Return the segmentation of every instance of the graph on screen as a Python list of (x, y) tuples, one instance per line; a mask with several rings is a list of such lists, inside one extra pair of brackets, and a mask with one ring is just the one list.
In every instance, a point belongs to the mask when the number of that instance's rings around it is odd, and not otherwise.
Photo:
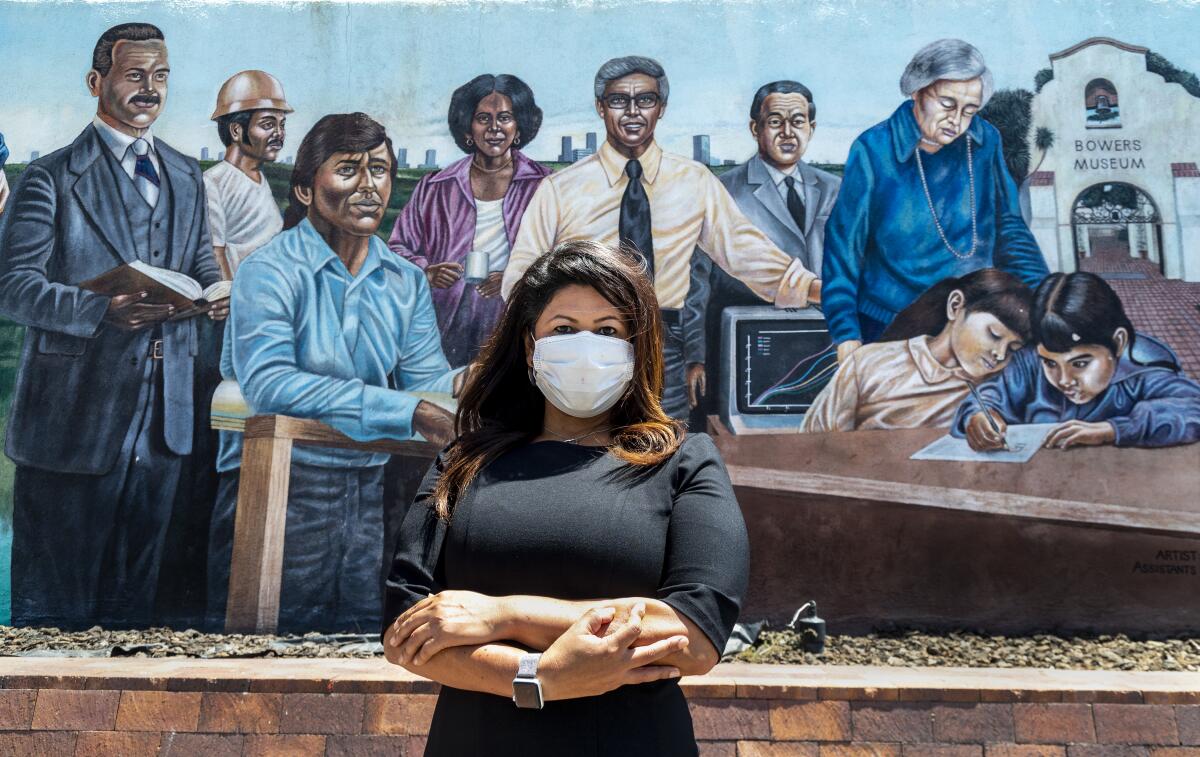
[(832, 344), (823, 320), (765, 321), (744, 320), (737, 324), (738, 353), (738, 411), (748, 414), (802, 414), (810, 407), (814, 399), (829, 381), (837, 369), (836, 350)]

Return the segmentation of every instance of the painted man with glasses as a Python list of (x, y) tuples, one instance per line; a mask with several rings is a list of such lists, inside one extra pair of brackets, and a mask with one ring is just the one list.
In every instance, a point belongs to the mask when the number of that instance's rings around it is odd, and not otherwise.
[[(837, 197), (841, 179), (802, 160), (816, 129), (817, 109), (811, 90), (797, 81), (783, 80), (764, 84), (754, 93), (749, 112), (749, 132), (757, 144), (757, 153), (748, 160), (719, 177), (742, 212), (782, 250), (801, 261), (807, 270), (821, 271), (825, 225)], [(693, 408), (707, 392), (706, 355), (715, 353), (720, 342), (720, 314), (726, 307), (762, 304), (750, 288), (713, 266), (709, 258), (699, 254), (692, 259), (692, 282), (685, 306), (684, 329), (688, 395)]]
[(803, 307), (820, 301), (821, 282), (801, 261), (782, 251), (739, 210), (733, 199), (707, 167), (689, 159), (663, 151), (654, 140), (655, 127), (667, 109), (669, 83), (661, 64), (650, 58), (631, 56), (610, 60), (600, 67), (593, 83), (597, 114), (604, 120), (607, 138), (596, 153), (543, 180), (527, 209), (503, 278), (502, 293), (505, 298), (535, 258), (562, 242), (585, 239), (607, 244), (625, 243), (643, 257), (654, 284), (665, 327), (663, 409), (674, 418), (686, 418), (689, 411), (684, 377), (682, 311), (689, 287), (691, 257), (697, 247), (731, 275), (745, 283), (759, 297), (780, 307)]

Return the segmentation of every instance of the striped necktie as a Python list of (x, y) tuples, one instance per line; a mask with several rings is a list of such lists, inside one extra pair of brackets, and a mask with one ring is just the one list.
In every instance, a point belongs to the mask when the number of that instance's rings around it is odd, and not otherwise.
[(150, 146), (146, 139), (138, 138), (130, 146), (136, 157), (134, 181), (136, 187), (147, 203), (152, 207), (156, 204), (160, 182), (159, 176), (149, 156)]

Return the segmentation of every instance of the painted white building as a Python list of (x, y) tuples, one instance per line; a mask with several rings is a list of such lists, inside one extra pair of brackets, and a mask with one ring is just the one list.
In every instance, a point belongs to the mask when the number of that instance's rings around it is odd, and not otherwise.
[[(1075, 271), (1079, 259), (1090, 254), (1092, 235), (1126, 232), (1131, 255), (1159, 262), (1165, 277), (1200, 282), (1200, 105), (1200, 101), (1181, 86), (1146, 70), (1146, 49), (1107, 38), (1092, 38), (1050, 56), (1053, 77), (1032, 100), (1031, 164), (1039, 167), (1030, 180), (1030, 226), (1052, 270)], [(1049, 129), (1055, 141), (1044, 157), (1036, 145), (1038, 128)]]

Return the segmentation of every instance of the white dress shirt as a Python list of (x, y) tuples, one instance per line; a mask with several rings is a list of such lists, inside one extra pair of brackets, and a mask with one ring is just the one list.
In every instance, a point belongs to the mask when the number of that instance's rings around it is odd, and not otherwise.
[(794, 179), (794, 184), (799, 197), (803, 201), (804, 197), (803, 192), (804, 183), (802, 174), (798, 169), (798, 164), (793, 164), (787, 172), (782, 171), (764, 159), (762, 162), (766, 168), (780, 195), (786, 204), (788, 197), (789, 191), (785, 182), (786, 178), (790, 177)]
[[(639, 159), (643, 169), (642, 180), (650, 203), (654, 260), (654, 284), (660, 308), (681, 309), (689, 287), (691, 256), (698, 245), (724, 271), (747, 284), (757, 295), (781, 308), (807, 306), (810, 283), (818, 277), (795, 258), (782, 251), (740, 211), (732, 197), (707, 167), (684, 157), (664, 152), (653, 142)], [(502, 294), (505, 298), (535, 259), (563, 241), (588, 240), (616, 246), (621, 202), (629, 178), (624, 170), (628, 160), (606, 141), (595, 154), (543, 179), (525, 211), (503, 279)]]
[(876, 342), (855, 350), (840, 364), (834, 377), (815, 399), (805, 415), (801, 431), (814, 432), (951, 427), (958, 408), (969, 394), (968, 382), (973, 380), (959, 367), (951, 369), (938, 362), (929, 348), (930, 336), (922, 335), (903, 341)]
[[(102, 140), (119, 163), (131, 180), (135, 180), (135, 173), (137, 157), (131, 148), (137, 138), (126, 134), (115, 129), (105, 122), (97, 114), (92, 122)], [(148, 129), (142, 137), (149, 145), (148, 155), (157, 173), (161, 178), (161, 169), (157, 154), (154, 136)], [(150, 183), (146, 199), (149, 205), (155, 206), (159, 195), (159, 188)]]

